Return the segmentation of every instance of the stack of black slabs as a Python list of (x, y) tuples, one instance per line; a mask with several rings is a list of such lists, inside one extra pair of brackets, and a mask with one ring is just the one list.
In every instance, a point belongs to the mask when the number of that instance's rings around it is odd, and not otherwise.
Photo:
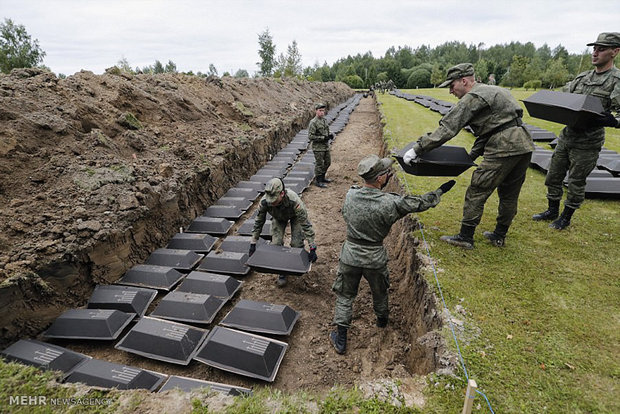
[(523, 101), (531, 117), (547, 120), (570, 126), (587, 126), (593, 120), (601, 117), (604, 111), (602, 104), (599, 98), (594, 96), (545, 90), (542, 90), (523, 100)]
[(133, 313), (127, 313), (116, 310), (106, 309), (69, 309), (59, 316), (43, 334), (43, 336), (49, 338), (72, 339), (113, 340), (120, 335), (122, 331), (134, 318), (137, 315)]
[(280, 246), (269, 244), (258, 245), (254, 254), (247, 260), (246, 264), (258, 271), (266, 273), (277, 273), (291, 275), (301, 275), (309, 272), (311, 268), (311, 264), (309, 260), (308, 252), (303, 248), (299, 248)]
[(265, 166), (257, 171), (255, 175), (258, 176), (269, 176), (273, 178), (282, 178), (285, 174), (286, 168), (280, 169), (282, 168), (272, 168), (268, 166)]
[(269, 382), (273, 382), (285, 353), (288, 345), (283, 342), (260, 336), (227, 328), (216, 326), (211, 332), (197, 354), (195, 359), (208, 365), (227, 371), (250, 377), (261, 379)]
[(536, 130), (531, 130), (529, 131), (532, 137), (533, 141), (540, 142), (551, 142), (556, 139), (557, 139), (557, 137), (553, 132), (545, 130), (540, 130), (534, 129)]
[(251, 181), (241, 181), (237, 183), (236, 188), (231, 188), (225, 193), (224, 197), (242, 197), (254, 201), (264, 190), (264, 184), (259, 183)]
[(196, 252), (189, 250), (159, 248), (154, 251), (147, 259), (145, 263), (151, 265), (171, 267), (178, 270), (192, 270), (196, 265), (204, 256), (196, 253)]
[(559, 141), (558, 138), (557, 138), (552, 141), (548, 143), (549, 146), (554, 149), (557, 145)]
[(288, 176), (283, 179), (284, 185), (288, 188), (294, 191), (299, 194), (305, 190), (310, 182), (307, 178), (303, 177), (293, 176)]
[(235, 306), (224, 318), (221, 322), (221, 325), (237, 328), (247, 331), (278, 335), (289, 335), (300, 316), (300, 314), (288, 306), (241, 299)]
[(286, 178), (304, 178), (305, 180), (306, 185), (309, 185), (314, 177), (314, 173), (313, 170), (305, 169), (299, 169), (295, 168), (288, 173)]
[(251, 176), (249, 180), (256, 183), (262, 184), (263, 188), (263, 192), (264, 191), (264, 187), (270, 180), (274, 178), (274, 176), (272, 175), (258, 175), (254, 174), (256, 175)]
[(116, 388), (121, 390), (136, 389), (146, 389), (153, 392), (168, 376), (162, 374), (134, 367), (92, 359), (78, 366), (64, 381), (71, 383), (83, 383), (90, 386), (95, 386), (109, 388)]
[(171, 267), (152, 265), (136, 265), (129, 270), (125, 274), (117, 283), (125, 285), (137, 286), (151, 288), (168, 291), (183, 278), (183, 274)]
[(208, 324), (212, 322), (216, 315), (226, 302), (220, 298), (207, 294), (173, 291), (168, 294), (161, 300), (156, 308), (150, 315), (164, 319), (200, 324)]
[(241, 197), (222, 197), (216, 201), (216, 205), (230, 205), (238, 207), (244, 211), (246, 211), (253, 205), (253, 201), (247, 198)]
[(200, 254), (207, 254), (218, 240), (219, 239), (206, 233), (176, 233), (170, 241), (167, 246), (168, 249), (173, 249), (190, 250)]
[(94, 290), (87, 305), (88, 309), (115, 309), (127, 313), (134, 313), (138, 317), (142, 317), (145, 313), (148, 307), (157, 294), (157, 290), (130, 286), (108, 285), (97, 285)]
[(197, 270), (241, 276), (246, 275), (250, 272), (250, 268), (246, 264), (248, 257), (248, 253), (228, 252), (223, 252), (219, 253), (215, 252), (210, 252), (200, 264)]
[(404, 162), (403, 157), (406, 152), (414, 146), (415, 142), (412, 142), (405, 147), (395, 157), (405, 172), (419, 176), (457, 176), (476, 164), (471, 159), (465, 149), (461, 147), (443, 145), (425, 153), (417, 158), (409, 165)]
[(601, 153), (597, 162), (597, 166), (604, 169), (608, 171), (615, 176), (620, 176), (620, 155), (612, 156), (608, 156)]
[(208, 333), (208, 330), (174, 322), (149, 317), (145, 317), (140, 319), (121, 341), (115, 345), (115, 348), (153, 359), (181, 365), (188, 365), (190, 361), (196, 354), (198, 348)]
[(251, 395), (253, 390), (247, 388), (241, 387), (218, 383), (173, 375), (169, 377), (165, 384), (160, 388), (159, 393), (171, 390), (178, 389), (182, 391), (189, 392), (202, 389), (212, 390), (228, 396)]
[(585, 193), (586, 197), (597, 198), (620, 198), (620, 180), (616, 177), (586, 177), (586, 184)]
[(194, 271), (189, 273), (180, 286), (175, 290), (179, 292), (188, 292), (212, 295), (227, 300), (233, 297), (240, 288), (243, 283), (228, 275), (206, 272)]
[(286, 156), (287, 155), (279, 156), (281, 155), (277, 155), (269, 162), (272, 162), (280, 164), (288, 164), (288, 166), (291, 166), (295, 161), (296, 157)]
[(215, 204), (207, 208), (202, 216), (209, 217), (231, 219), (235, 220), (242, 216), (246, 209), (233, 205), (219, 205)]
[(227, 233), (235, 222), (220, 218), (200, 216), (191, 222), (189, 226), (186, 230), (186, 232), (191, 233), (205, 233), (216, 236), (228, 234)]
[[(255, 219), (247, 219), (237, 230), (237, 234), (242, 235), (251, 236), (254, 227)], [(261, 232), (260, 237), (267, 239), (271, 239), (271, 220), (266, 220), (264, 224)]]
[[(252, 238), (251, 236), (240, 236), (232, 235), (225, 238), (220, 245), (219, 249), (222, 251), (234, 252), (243, 253), (248, 253), (250, 246)], [(259, 238), (256, 245), (261, 245), (266, 243), (265, 239)]]
[(91, 357), (72, 351), (62, 347), (33, 340), (24, 340), (22, 339), (0, 352), (0, 356), (4, 357), (8, 361), (13, 361), (47, 370), (61, 371), (67, 375), (80, 364), (90, 359)]

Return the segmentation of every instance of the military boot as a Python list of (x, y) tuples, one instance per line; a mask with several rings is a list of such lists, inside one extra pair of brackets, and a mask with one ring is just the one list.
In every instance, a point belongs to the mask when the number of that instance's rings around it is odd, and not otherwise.
[(347, 328), (341, 325), (337, 325), (337, 330), (331, 332), (329, 336), (330, 341), (338, 354), (344, 354), (346, 350), (347, 334)]
[(557, 218), (559, 214), (559, 210), (560, 200), (548, 200), (548, 208), (546, 211), (533, 215), (532, 218), (535, 221), (546, 221), (553, 220)]
[(322, 176), (322, 182), (325, 183), (330, 183), (333, 181), (330, 179), (326, 178), (325, 174), (323, 175)]
[(483, 232), (483, 236), (490, 241), (493, 246), (500, 247), (505, 247), (505, 238), (508, 228), (508, 227), (503, 225), (497, 224), (495, 230), (491, 232), (487, 231)]
[(315, 176), (315, 185), (318, 187), (322, 188), (326, 188), (327, 186), (323, 181), (323, 179), (324, 175), (319, 175)]
[(474, 248), (474, 244), (473, 235), (476, 228), (472, 226), (462, 225), (460, 233), (454, 236), (441, 236), (440, 240), (444, 241), (452, 245), (460, 247), (469, 250)]
[(562, 230), (569, 226), (573, 214), (575, 210), (575, 209), (569, 207), (565, 207), (564, 210), (559, 218), (551, 223), (548, 227), (556, 229), (558, 230)]
[(388, 322), (388, 317), (378, 317), (376, 321), (376, 326), (380, 328), (384, 328), (387, 326)]

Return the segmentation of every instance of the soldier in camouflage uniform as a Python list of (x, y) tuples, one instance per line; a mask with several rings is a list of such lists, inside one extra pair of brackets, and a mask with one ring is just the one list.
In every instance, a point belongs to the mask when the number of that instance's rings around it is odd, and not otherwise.
[(320, 103), (315, 106), (316, 112), (316, 116), (310, 121), (308, 129), (308, 135), (311, 142), (315, 160), (315, 185), (324, 189), (327, 183), (332, 181), (325, 177), (327, 170), (331, 164), (331, 157), (329, 144), (329, 140), (334, 138), (333, 134), (329, 130), (329, 126), (324, 118), (326, 108), (325, 104)]
[[(614, 59), (620, 52), (620, 32), (600, 33), (596, 42), (587, 44), (593, 46), (592, 61), (595, 68), (580, 74), (567, 85), (566, 92), (596, 96), (600, 99), (606, 112), (605, 116), (578, 127), (565, 127), (561, 132), (546, 177), (545, 184), (547, 188), (548, 210), (533, 216), (533, 220), (554, 220), (549, 227), (561, 230), (569, 226), (574, 211), (580, 207), (585, 197), (586, 178), (595, 167), (605, 139), (605, 127), (620, 127), (620, 70), (614, 66)], [(568, 190), (563, 212), (559, 217), (559, 208), (563, 193), (562, 183), (568, 173)], [(611, 111), (617, 112), (615, 117)]]
[(363, 159), (358, 165), (358, 173), (364, 180), (364, 186), (353, 186), (348, 192), (341, 212), (347, 225), (347, 236), (340, 253), (338, 274), (332, 288), (336, 295), (334, 323), (338, 328), (330, 334), (330, 340), (339, 354), (345, 353), (347, 333), (352, 317), (352, 307), (357, 294), (362, 275), (368, 282), (373, 296), (373, 308), (377, 318), (377, 326), (383, 328), (388, 324), (388, 300), (389, 275), (387, 266), (388, 256), (382, 242), (396, 221), (410, 213), (424, 211), (439, 204), (440, 196), (450, 190), (455, 183), (453, 180), (442, 185), (439, 189), (420, 196), (409, 195), (404, 197), (394, 193), (385, 193), (381, 191), (387, 184), (392, 175), (391, 166), (394, 160), (387, 158), (381, 159), (374, 154)]
[[(304, 248), (304, 238), (308, 243), (310, 250), (309, 258), (311, 262), (317, 261), (316, 246), (314, 239), (315, 233), (309, 220), (304, 203), (294, 191), (285, 188), (282, 180), (278, 178), (273, 178), (265, 185), (265, 193), (259, 203), (259, 210), (255, 220), (249, 252), (250, 257), (254, 252), (268, 213), (272, 216), (271, 225), (272, 244), (282, 246), (287, 223), (291, 223), (291, 247)], [(287, 280), (286, 275), (280, 275), (277, 282), (280, 287), (286, 285)]]
[(405, 162), (409, 163), (421, 154), (439, 146), (451, 139), (468, 124), (477, 136), (469, 156), (474, 160), (481, 155), (485, 157), (472, 175), (471, 182), (466, 193), (460, 233), (454, 236), (442, 236), (441, 240), (453, 245), (473, 250), (475, 229), (480, 222), (486, 200), (497, 189), (499, 200), (497, 223), (494, 231), (487, 231), (482, 234), (495, 246), (504, 246), (506, 234), (517, 211), (518, 198), (534, 148), (533, 140), (527, 129), (522, 126), (522, 108), (506, 89), (499, 87), (475, 83), (473, 65), (468, 62), (449, 68), (446, 81), (440, 87), (450, 86), (450, 92), (459, 98), (459, 102), (439, 121), (440, 127), (433, 132), (419, 138), (411, 150), (404, 155)]

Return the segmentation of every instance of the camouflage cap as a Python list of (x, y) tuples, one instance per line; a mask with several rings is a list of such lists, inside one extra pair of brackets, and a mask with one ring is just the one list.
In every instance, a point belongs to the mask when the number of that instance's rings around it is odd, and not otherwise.
[(265, 186), (265, 198), (268, 203), (272, 203), (276, 201), (280, 194), (284, 189), (283, 181), (278, 178), (272, 178)]
[(442, 88), (450, 86), (453, 81), (467, 76), (474, 76), (474, 66), (470, 63), (462, 63), (457, 65), (450, 68), (447, 73), (446, 80), (438, 86)]
[(596, 41), (591, 43), (588, 43), (587, 46), (591, 46), (616, 47), (620, 47), (620, 32), (604, 32), (599, 34)]
[(316, 103), (315, 108), (315, 109), (319, 110), (318, 109), (326, 108), (326, 104), (322, 103)]
[(380, 158), (376, 155), (373, 154), (366, 157), (360, 161), (357, 168), (358, 174), (365, 180), (371, 180), (388, 171), (392, 164), (393, 164), (394, 160), (390, 158)]

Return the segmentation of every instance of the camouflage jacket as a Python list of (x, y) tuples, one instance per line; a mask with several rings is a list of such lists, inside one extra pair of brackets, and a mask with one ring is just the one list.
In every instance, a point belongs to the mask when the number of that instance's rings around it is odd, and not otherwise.
[(326, 151), (329, 149), (328, 136), (330, 133), (328, 124), (324, 117), (323, 118), (319, 118), (315, 116), (309, 123), (308, 132), (308, 137), (312, 144), (313, 151)]
[(528, 153), (534, 151), (534, 145), (530, 134), (524, 127), (516, 125), (494, 133), (504, 125), (522, 119), (523, 109), (507, 90), (500, 87), (481, 84), (476, 83), (470, 91), (462, 97), (459, 101), (439, 122), (440, 126), (433, 132), (420, 137), (414, 147), (416, 154), (420, 155), (432, 149), (440, 146), (455, 136), (464, 127), (469, 125), (477, 137), (472, 148), (470, 155), (475, 158), (481, 155), (488, 159), (512, 156)]
[[(616, 119), (620, 121), (620, 69), (613, 67), (604, 73), (598, 74), (593, 70), (587, 71), (580, 74), (563, 89), (567, 92), (596, 96), (601, 100), (604, 110), (608, 112), (615, 112)], [(583, 129), (566, 127), (562, 130), (559, 138), (565, 142), (568, 146), (581, 149), (593, 149), (602, 147), (605, 139), (605, 131), (604, 127), (598, 127)]]
[(433, 191), (420, 196), (411, 195), (403, 196), (393, 193), (386, 193), (378, 189), (366, 187), (352, 186), (346, 196), (342, 211), (343, 216), (347, 226), (347, 238), (342, 247), (339, 261), (352, 266), (371, 268), (381, 268), (388, 262), (388, 255), (382, 243), (395, 222), (409, 213), (424, 211), (438, 204), (440, 200), (441, 190)]
[(269, 213), (275, 220), (286, 223), (292, 219), (297, 219), (301, 226), (305, 237), (309, 245), (315, 245), (314, 241), (315, 233), (308, 218), (306, 209), (304, 203), (296, 193), (290, 189), (286, 189), (286, 194), (281, 203), (277, 206), (273, 206), (265, 200), (265, 196), (260, 200), (258, 213), (256, 217), (252, 235), (252, 240), (257, 242), (265, 222), (267, 213)]

